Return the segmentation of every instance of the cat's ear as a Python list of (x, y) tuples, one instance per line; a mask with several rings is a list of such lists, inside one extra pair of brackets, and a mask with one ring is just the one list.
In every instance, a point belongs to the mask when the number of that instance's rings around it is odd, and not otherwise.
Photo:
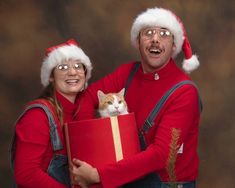
[(120, 90), (118, 94), (122, 96), (124, 96), (125, 90), (125, 89), (124, 87), (121, 91)]
[(105, 94), (100, 90), (99, 91), (98, 89), (97, 94), (99, 101), (100, 101), (104, 98)]

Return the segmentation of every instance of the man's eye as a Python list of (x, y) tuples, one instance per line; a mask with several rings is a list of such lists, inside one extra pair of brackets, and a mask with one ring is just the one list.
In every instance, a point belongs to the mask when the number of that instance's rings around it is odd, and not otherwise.
[(146, 35), (152, 35), (153, 33), (153, 31), (152, 30), (148, 30), (146, 33)]
[(162, 30), (164, 31), (160, 31), (160, 35), (163, 36), (170, 36), (170, 32), (166, 30)]
[(171, 33), (169, 31), (165, 31), (165, 33), (168, 37)]
[(160, 35), (163, 36), (167, 35), (166, 34), (165, 31), (160, 31)]

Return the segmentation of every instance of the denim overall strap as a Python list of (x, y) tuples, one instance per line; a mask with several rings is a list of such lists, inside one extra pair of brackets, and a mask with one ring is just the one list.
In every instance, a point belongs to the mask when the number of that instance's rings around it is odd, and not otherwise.
[(33, 104), (29, 106), (24, 110), (23, 114), (28, 110), (34, 108), (42, 108), (45, 112), (48, 118), (50, 129), (51, 142), (52, 142), (53, 151), (57, 151), (63, 149), (63, 147), (60, 139), (58, 134), (57, 127), (56, 123), (51, 111), (50, 111), (48, 107), (42, 104)]
[[(161, 182), (159, 176), (157, 174), (153, 173), (147, 175), (143, 178), (133, 182), (131, 182), (122, 186), (124, 188), (154, 188), (157, 186), (155, 185), (160, 185)], [(134, 66), (133, 66), (129, 75), (125, 86), (125, 90), (124, 97), (125, 97), (129, 86), (135, 74), (140, 66), (140, 63), (136, 62)], [(142, 141), (140, 138), (140, 145), (146, 145), (145, 143), (141, 143)]]
[[(50, 131), (50, 135), (53, 148), (54, 152), (55, 151), (63, 149), (63, 147), (58, 134), (57, 130), (57, 126), (55, 122), (55, 120), (51, 112), (47, 106), (43, 104), (37, 103), (33, 104), (32, 104), (28, 106), (27, 106), (17, 119), (16, 122), (18, 122), (27, 111), (33, 108), (42, 108), (46, 114), (48, 119)], [(10, 146), (9, 151), (10, 149), (10, 155), (11, 167), (14, 171), (14, 167), (15, 149), (15, 141), (16, 137), (15, 133), (14, 133)], [(17, 188), (17, 186), (14, 179), (13, 180), (13, 188)]]
[[(176, 84), (169, 90), (165, 93), (165, 94), (156, 105), (149, 115), (144, 124), (142, 131), (145, 133), (153, 126), (153, 122), (155, 119), (160, 110), (167, 100), (175, 90), (179, 88), (184, 85), (189, 84), (190, 84), (196, 87), (194, 83), (192, 81), (188, 80), (183, 80), (185, 81), (182, 81)], [(200, 99), (199, 102), (200, 111), (202, 111), (202, 107)]]
[(126, 93), (131, 82), (135, 74), (140, 66), (140, 63), (136, 62), (132, 69), (131, 70), (131, 71), (128, 77), (125, 87), (124, 98), (126, 95)]
[[(17, 119), (16, 122), (18, 122), (27, 111), (33, 108), (42, 108), (45, 112), (48, 118), (50, 129), (51, 141), (53, 146), (53, 150), (55, 151), (63, 149), (62, 143), (61, 142), (57, 131), (57, 127), (54, 119), (52, 114), (48, 108), (48, 107), (42, 104), (39, 104), (35, 103), (37, 104), (32, 104), (26, 107), (25, 109), (20, 115)], [(13, 164), (15, 152), (15, 133), (14, 133), (10, 146), (9, 151), (10, 149), (10, 155), (11, 165), (13, 169)]]
[(57, 154), (56, 151), (64, 149), (63, 148), (63, 146), (59, 137), (58, 131), (57, 129), (58, 127), (55, 121), (56, 116), (55, 118), (53, 115), (53, 113), (49, 107), (45, 104), (35, 103), (36, 104), (32, 104), (27, 107), (24, 112), (32, 108), (42, 108), (45, 112), (48, 118), (49, 125), (50, 129), (50, 138), (51, 140), (54, 153), (53, 157), (48, 167), (47, 172), (48, 174), (59, 182), (64, 184), (68, 187), (70, 187), (70, 182), (68, 166), (68, 161), (67, 156), (61, 155), (62, 154)]
[[(145, 121), (143, 127), (140, 132), (140, 138), (143, 139), (144, 139), (144, 134), (146, 134), (150, 128), (154, 125), (154, 121), (158, 114), (161, 109), (167, 100), (175, 90), (176, 90), (182, 86), (188, 84), (190, 84), (196, 87), (196, 86), (192, 81), (188, 80), (184, 80), (174, 85), (171, 89), (166, 92), (155, 106), (153, 110), (150, 113), (148, 117)], [(202, 111), (202, 103), (200, 98), (198, 95), (198, 97), (200, 112)], [(141, 144), (144, 144), (140, 146), (142, 147), (140, 148), (145, 149), (146, 147), (145, 142), (142, 141)]]

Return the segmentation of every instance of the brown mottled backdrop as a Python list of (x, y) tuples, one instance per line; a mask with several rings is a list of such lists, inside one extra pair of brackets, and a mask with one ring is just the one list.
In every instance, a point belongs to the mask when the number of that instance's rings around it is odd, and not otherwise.
[[(72, 0), (26, 0), (22, 1), (6, 0), (0, 0), (0, 6), (0, 105), (0, 170), (0, 186), (4, 188), (10, 187), (12, 175), (9, 165), (8, 149), (14, 122), (21, 111), (23, 104), (37, 96), (42, 88), (40, 84), (40, 68), (44, 51), (47, 47), (61, 42), (73, 37), (79, 41), (81, 46), (93, 62), (94, 68), (92, 80), (93, 82), (114, 69), (122, 63), (138, 58), (136, 51), (130, 44), (130, 30), (134, 17), (149, 7), (159, 6), (171, 9), (183, 19), (193, 50), (200, 56), (201, 68), (190, 75), (198, 85), (204, 104), (204, 109), (201, 122), (199, 150), (201, 161), (198, 188), (233, 188), (235, 183), (235, 116), (234, 112), (235, 100), (235, 69), (234, 56), (235, 42), (234, 38), (235, 28), (235, 4), (231, 1), (215, 0), (201, 1), (189, 0), (185, 1), (181, 0), (158, 1), (148, 0)], [(179, 66), (182, 59), (182, 55), (178, 58)]]

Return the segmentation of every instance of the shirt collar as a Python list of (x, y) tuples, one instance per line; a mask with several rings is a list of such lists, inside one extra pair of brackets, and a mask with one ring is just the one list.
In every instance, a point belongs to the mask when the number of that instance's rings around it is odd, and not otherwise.
[(177, 66), (174, 61), (175, 60), (170, 59), (168, 63), (161, 69), (153, 72), (151, 73), (143, 73), (143, 71), (142, 67), (137, 71), (138, 75), (142, 77), (144, 79), (151, 80), (155, 80), (155, 81), (163, 79), (167, 77), (172, 76), (172, 75), (174, 72), (174, 71), (177, 67)]

